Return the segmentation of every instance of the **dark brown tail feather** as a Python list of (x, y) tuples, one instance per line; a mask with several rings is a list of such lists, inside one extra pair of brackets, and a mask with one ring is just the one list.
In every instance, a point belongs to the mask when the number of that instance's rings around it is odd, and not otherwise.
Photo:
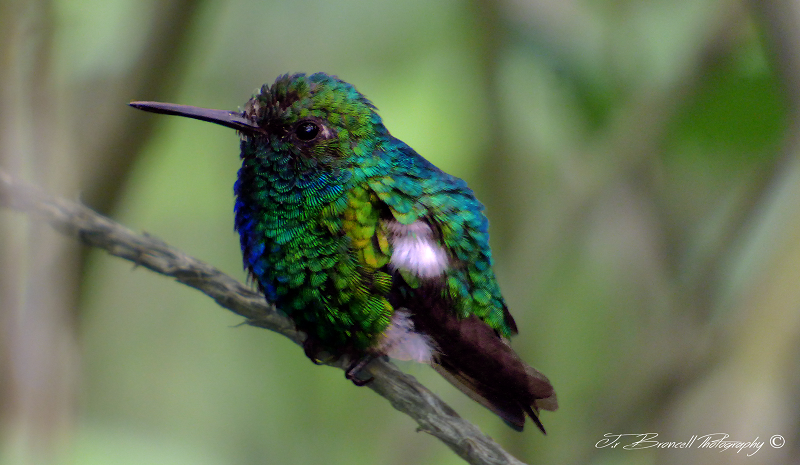
[(504, 339), (487, 324), (475, 315), (463, 319), (458, 316), (439, 285), (432, 285), (428, 288), (421, 288), (412, 294), (401, 293), (399, 288), (395, 288), (389, 300), (395, 308), (413, 309), (411, 316), (415, 330), (430, 337), (436, 348), (434, 368), (461, 391), (499, 416), (516, 430), (521, 431), (524, 426), (526, 413), (544, 433), (544, 429), (538, 418), (539, 409), (556, 410), (558, 405), (553, 387), (544, 375), (523, 362)]
[(538, 409), (556, 410), (557, 402), (553, 387), (544, 375), (523, 362), (504, 339), (485, 323), (474, 315), (461, 320), (448, 311), (442, 311), (434, 307), (429, 307), (433, 311), (423, 314), (412, 314), (417, 330), (422, 330), (432, 338), (438, 350), (433, 365), (444, 377), (463, 392), (501, 417), (513, 428), (519, 431), (523, 430), (526, 412), (541, 430), (545, 431), (538, 418)]
[[(529, 375), (527, 392), (520, 392), (516, 398), (511, 397), (508, 392), (486, 384), (469, 377), (449, 362), (433, 364), (435, 370), (456, 387), (472, 399), (487, 408), (500, 417), (511, 427), (517, 431), (523, 431), (526, 413), (541, 431), (546, 435), (546, 431), (538, 416), (539, 409), (554, 411), (558, 407), (556, 395), (549, 382), (545, 376), (531, 367), (525, 365), (525, 370)], [(549, 397), (536, 397), (537, 393), (545, 396), (549, 391)], [(520, 364), (525, 364), (517, 359)]]

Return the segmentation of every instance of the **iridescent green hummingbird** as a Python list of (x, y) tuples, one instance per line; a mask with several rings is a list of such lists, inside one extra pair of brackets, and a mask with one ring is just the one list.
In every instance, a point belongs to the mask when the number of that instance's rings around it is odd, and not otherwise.
[(242, 164), (235, 186), (235, 227), (240, 236), (244, 265), (263, 293), (307, 335), (305, 353), (316, 363), (323, 353), (352, 360), (345, 377), (360, 385), (366, 383), (358, 374), (374, 358), (384, 356), (430, 364), (450, 382), (521, 432), (527, 414), (544, 433), (538, 409), (556, 410), (557, 402), (553, 387), (544, 375), (522, 361), (507, 342), (518, 330), (506, 306), (493, 271), (487, 223), (482, 206), (463, 180), (445, 173), (389, 133), (376, 111), (376, 107), (351, 85), (325, 73), (281, 75), (272, 86), (264, 85), (245, 105), (243, 111), (236, 112), (154, 102), (131, 102), (132, 107), (152, 112), (189, 117), (233, 128), (239, 133)]

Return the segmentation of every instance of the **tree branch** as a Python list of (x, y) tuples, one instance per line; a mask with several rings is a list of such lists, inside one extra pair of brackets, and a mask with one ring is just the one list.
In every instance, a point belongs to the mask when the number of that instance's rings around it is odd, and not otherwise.
[[(0, 169), (0, 205), (41, 218), (63, 234), (76, 237), (86, 245), (103, 249), (113, 255), (126, 259), (160, 274), (172, 277), (179, 282), (199, 290), (215, 300), (219, 305), (245, 318), (247, 324), (277, 332), (300, 344), (304, 338), (303, 334), (295, 330), (292, 321), (279, 314), (273, 305), (243, 284), (213, 267), (180, 251), (155, 237), (146, 234), (140, 235), (78, 203), (49, 196), (38, 189), (15, 179)], [(374, 391), (388, 400), (394, 408), (410, 416), (419, 424), (418, 430), (426, 432), (438, 438), (470, 464), (490, 465), (522, 464), (475, 426), (463, 419), (437, 396), (418, 382), (415, 378), (402, 372), (389, 362), (377, 359), (366, 368), (374, 379), (368, 386)], [(342, 368), (348, 361), (343, 360), (331, 365)]]

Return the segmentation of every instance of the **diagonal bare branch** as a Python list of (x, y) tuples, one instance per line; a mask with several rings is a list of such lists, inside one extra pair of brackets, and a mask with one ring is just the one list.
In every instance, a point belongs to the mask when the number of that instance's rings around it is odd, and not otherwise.
[[(213, 267), (184, 253), (153, 236), (138, 234), (82, 205), (68, 200), (52, 197), (34, 187), (14, 179), (0, 169), (0, 205), (43, 219), (62, 234), (76, 237), (86, 245), (103, 249), (112, 255), (125, 259), (199, 290), (215, 300), (219, 305), (245, 318), (247, 324), (271, 330), (285, 336), (299, 344), (305, 337), (295, 330), (291, 321), (278, 313), (274, 306), (243, 284)], [(410, 416), (419, 424), (419, 430), (437, 437), (468, 463), (476, 465), (518, 465), (522, 464), (476, 427), (462, 418), (441, 399), (410, 376), (402, 372), (389, 362), (378, 359), (366, 368), (375, 379), (367, 386), (388, 400), (394, 408)], [(341, 361), (333, 365), (342, 368), (347, 362)]]

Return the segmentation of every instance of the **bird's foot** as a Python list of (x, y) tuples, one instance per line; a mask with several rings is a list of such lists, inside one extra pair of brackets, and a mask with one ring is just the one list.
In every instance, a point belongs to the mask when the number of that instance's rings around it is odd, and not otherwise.
[(365, 355), (351, 363), (345, 372), (345, 377), (357, 386), (363, 386), (374, 380), (374, 378), (370, 377), (366, 379), (362, 379), (358, 377), (360, 373), (370, 362), (376, 358), (374, 355)]
[(319, 357), (321, 353), (325, 353), (319, 346), (318, 341), (309, 336), (303, 343), (304, 354), (316, 365), (321, 365), (328, 364), (337, 360), (339, 358), (326, 353), (327, 357), (323, 358)]

